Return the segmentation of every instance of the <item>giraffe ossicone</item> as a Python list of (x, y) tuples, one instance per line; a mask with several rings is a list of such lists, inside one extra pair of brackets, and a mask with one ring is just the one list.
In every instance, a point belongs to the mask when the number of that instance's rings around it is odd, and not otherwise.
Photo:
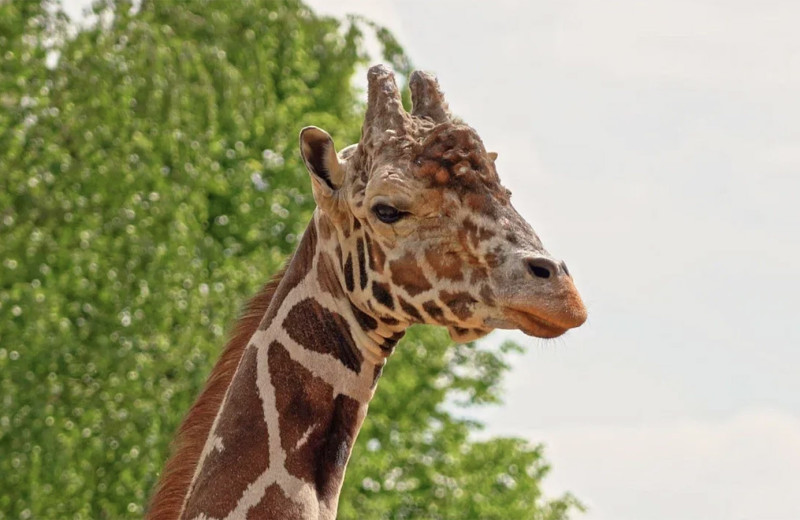
[(175, 453), (166, 466), (147, 516), (156, 520), (267, 519), (329, 520), (335, 518), (345, 468), (384, 364), (408, 326), (417, 323), (442, 324), (458, 342), (478, 338), (496, 328), (513, 328), (543, 338), (556, 337), (586, 321), (586, 311), (565, 264), (549, 255), (529, 224), (515, 211), (495, 169), (496, 154), (487, 151), (474, 129), (452, 116), (435, 77), (415, 71), (409, 79), (414, 109), (406, 113), (392, 71), (379, 64), (368, 71), (368, 103), (360, 141), (337, 152), (330, 136), (318, 127), (305, 127), (300, 134), (300, 151), (310, 174), (317, 209), (288, 267), (254, 299), (177, 436)]

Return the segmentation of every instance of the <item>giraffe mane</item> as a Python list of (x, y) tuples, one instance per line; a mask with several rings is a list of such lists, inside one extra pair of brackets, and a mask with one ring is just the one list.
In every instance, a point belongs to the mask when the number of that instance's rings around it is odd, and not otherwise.
[(191, 483), (198, 462), (216, 416), (248, 343), (262, 320), (288, 267), (288, 262), (279, 272), (275, 274), (245, 306), (233, 329), (225, 348), (212, 370), (202, 391), (183, 420), (172, 444), (172, 453), (165, 466), (150, 503), (146, 518), (152, 520), (170, 520), (177, 519), (181, 512), (186, 494)]

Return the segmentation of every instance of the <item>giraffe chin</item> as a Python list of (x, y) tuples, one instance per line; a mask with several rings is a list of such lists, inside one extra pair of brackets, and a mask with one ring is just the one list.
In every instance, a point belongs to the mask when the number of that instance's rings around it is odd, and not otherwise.
[(514, 309), (506, 308), (504, 311), (506, 317), (512, 325), (510, 328), (517, 328), (527, 335), (547, 339), (559, 337), (569, 330), (569, 328), (562, 327), (533, 314)]
[(458, 343), (464, 343), (476, 340), (485, 336), (492, 331), (492, 328), (468, 328), (470, 329), (455, 327), (448, 327), (448, 331), (452, 340)]

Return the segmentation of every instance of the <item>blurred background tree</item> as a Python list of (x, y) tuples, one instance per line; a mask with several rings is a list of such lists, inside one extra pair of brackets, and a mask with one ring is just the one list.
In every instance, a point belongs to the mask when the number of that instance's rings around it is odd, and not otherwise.
[[(35, 518), (115, 519), (141, 517), (175, 429), (206, 378), (241, 304), (276, 270), (295, 246), (314, 208), (296, 146), (297, 131), (307, 123), (325, 127), (341, 145), (358, 140), (364, 95), (352, 86), (353, 75), (366, 61), (362, 32), (369, 29), (383, 45), (383, 58), (405, 73), (411, 63), (389, 31), (356, 17), (345, 22), (318, 16), (297, 0), (145, 0), (138, 8), (123, 0), (97, 2), (91, 24), (72, 26), (54, 1), (0, 0), (0, 355), (0, 519)], [(443, 331), (417, 326), (406, 336), (387, 368), (350, 464), (340, 506), (341, 519), (562, 519), (581, 506), (572, 496), (544, 499), (539, 486), (548, 469), (539, 449), (516, 439), (472, 440), (480, 425), (453, 414), (460, 407), (496, 402), (509, 348), (493, 349), (473, 344), (453, 347)]]

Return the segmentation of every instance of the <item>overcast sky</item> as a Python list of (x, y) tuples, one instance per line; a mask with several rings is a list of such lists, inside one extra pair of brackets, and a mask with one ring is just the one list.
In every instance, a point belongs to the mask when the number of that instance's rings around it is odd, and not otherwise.
[[(794, 0), (605, 0), (472, 1), (466, 0), (313, 0), (309, 3), (321, 12), (338, 15), (350, 12), (365, 14), (393, 30), (418, 67), (436, 73), (453, 110), (479, 131), (489, 149), (499, 152), (498, 167), (518, 209), (531, 222), (551, 252), (566, 260), (588, 305), (591, 319), (581, 329), (550, 342), (510, 335), (528, 348), (508, 379), (506, 405), (480, 414), (491, 434), (514, 434), (545, 444), (554, 469), (545, 486), (549, 494), (570, 490), (590, 507), (584, 520), (798, 520), (800, 514), (800, 305), (800, 4)], [(66, 0), (74, 13), (85, 0)]]

